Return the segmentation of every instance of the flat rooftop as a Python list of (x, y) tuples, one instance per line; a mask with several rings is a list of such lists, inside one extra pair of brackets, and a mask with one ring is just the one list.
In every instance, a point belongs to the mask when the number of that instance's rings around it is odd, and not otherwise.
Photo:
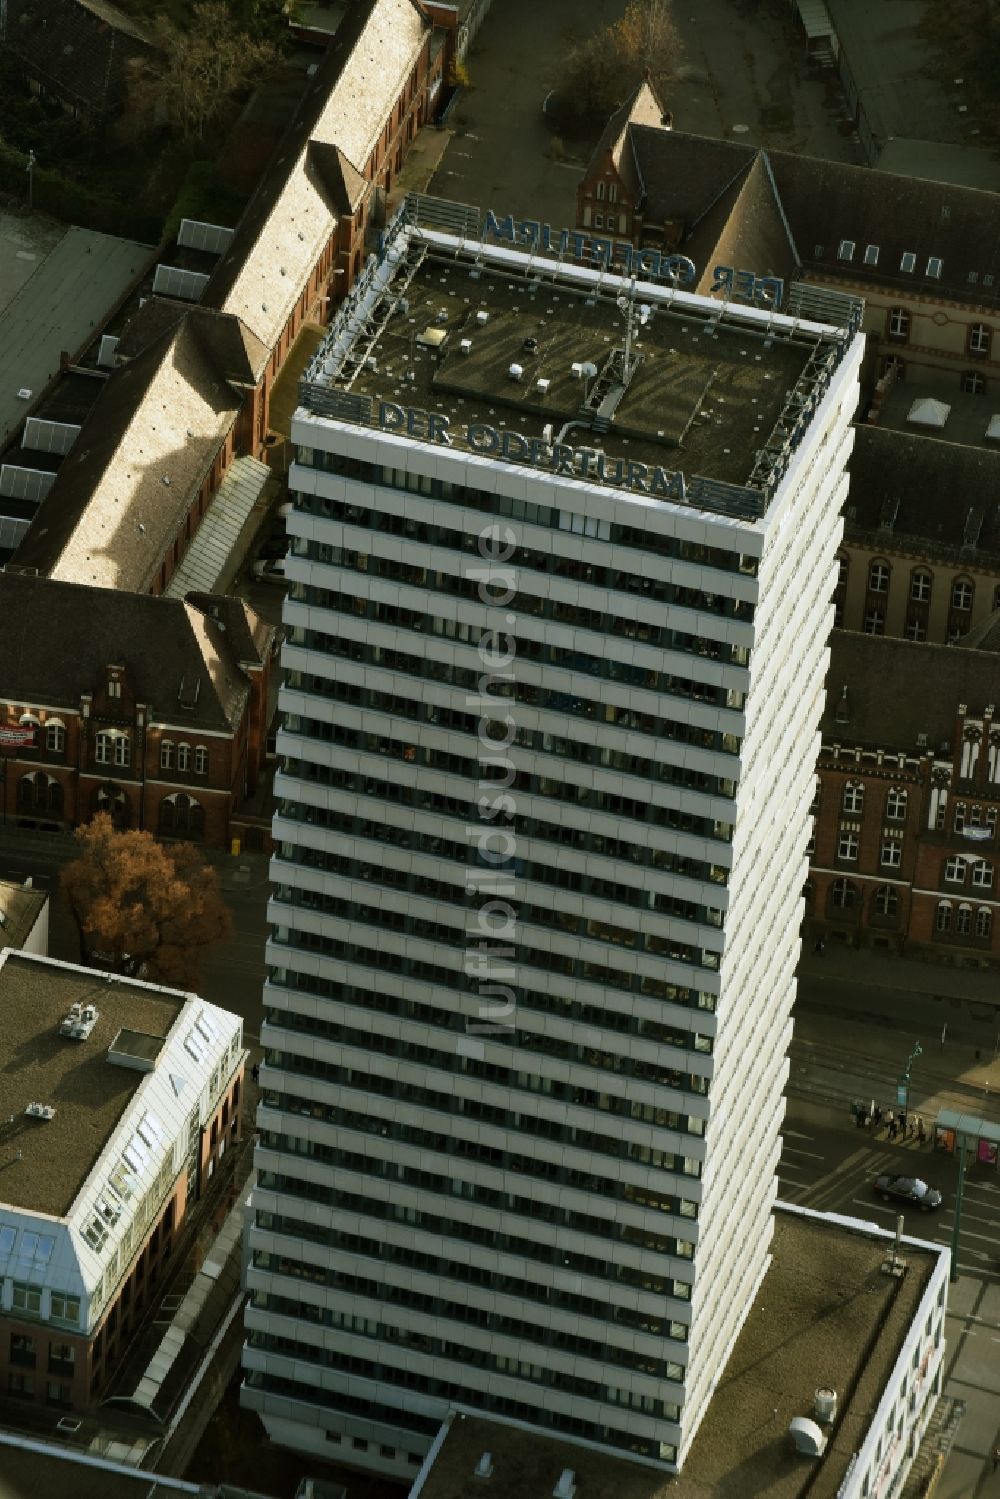
[[(906, 378), (893, 386), (881, 404), (877, 426), (919, 437), (927, 437), (958, 445), (981, 448), (995, 452), (1000, 451), (1000, 438), (985, 436), (993, 417), (1000, 418), (1000, 400), (993, 382), (988, 382), (987, 390), (979, 394), (961, 391), (953, 371), (910, 366)], [(949, 410), (936, 410), (942, 425), (917, 424), (908, 419), (916, 402), (932, 401)], [(936, 407), (925, 412), (926, 417), (934, 415)]]
[[(631, 464), (755, 492), (757, 515), (766, 507), (760, 452), (787, 453), (805, 426), (793, 431), (850, 341), (847, 334), (738, 305), (690, 295), (665, 284), (632, 289), (620, 274), (588, 272), (550, 257), (404, 228), (374, 271), (345, 304), (303, 377), (299, 397), (306, 410), (378, 426), (383, 401), (445, 420), (453, 447), (478, 450), (470, 426), (509, 433), (510, 461), (539, 463), (524, 454), (528, 442), (604, 452), (608, 465)], [(699, 493), (676, 495), (650, 485), (650, 492), (702, 503)], [(423, 437), (419, 422), (410, 436)]]
[[(93, 971), (23, 958), (9, 951), (0, 968), (0, 1205), (64, 1217), (146, 1074), (110, 1063), (107, 1050), (120, 1031), (141, 1031), (147, 1046), (166, 1038), (186, 998), (155, 991)], [(100, 1015), (88, 1039), (80, 1041), (63, 1038), (58, 1029), (74, 1002), (95, 1005)], [(24, 1112), (32, 1101), (55, 1109), (52, 1119), (30, 1117)]]
[[(457, 1415), (420, 1490), (419, 1499), (480, 1499), (487, 1488), (491, 1499), (549, 1499), (563, 1469), (575, 1471), (581, 1499), (746, 1499), (753, 1494), (779, 1499), (835, 1499), (854, 1452), (859, 1449), (935, 1265), (937, 1254), (906, 1243), (902, 1252), (910, 1267), (900, 1281), (880, 1272), (890, 1240), (838, 1224), (779, 1210), (775, 1216), (773, 1261), (680, 1475), (670, 1476), (638, 1463), (473, 1415)], [(839, 1396), (839, 1410), (825, 1454), (819, 1462), (794, 1452), (787, 1427), (794, 1416), (812, 1417), (814, 1391), (830, 1386)], [(486, 1451), (492, 1454), (493, 1474), (487, 1486), (474, 1476), (475, 1465)]]
[(48, 900), (47, 894), (43, 891), (12, 882), (0, 881), (0, 946), (16, 948), (22, 947), (30, 935)]

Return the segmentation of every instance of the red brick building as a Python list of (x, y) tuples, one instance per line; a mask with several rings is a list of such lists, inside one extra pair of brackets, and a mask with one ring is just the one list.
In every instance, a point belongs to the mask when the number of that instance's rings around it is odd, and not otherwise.
[(229, 842), (231, 818), (256, 790), (265, 761), (268, 689), (275, 634), (241, 599), (194, 594), (187, 600), (127, 594), (2, 571), (0, 575), (0, 615), (4, 620), (4, 649), (0, 667), (0, 818), (23, 826), (72, 827), (106, 810), (118, 825), (223, 846)]
[(835, 631), (832, 638), (807, 894), (807, 930), (813, 936), (860, 946), (880, 946), (954, 963), (980, 965), (1000, 963), (1000, 883), (997, 826), (1000, 815), (1000, 624), (993, 620), (955, 647)]

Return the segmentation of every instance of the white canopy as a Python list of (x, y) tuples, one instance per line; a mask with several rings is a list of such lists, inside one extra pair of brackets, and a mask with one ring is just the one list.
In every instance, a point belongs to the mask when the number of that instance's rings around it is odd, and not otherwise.
[(907, 423), (935, 428), (943, 428), (950, 413), (951, 408), (949, 404), (930, 397), (914, 400), (907, 417)]

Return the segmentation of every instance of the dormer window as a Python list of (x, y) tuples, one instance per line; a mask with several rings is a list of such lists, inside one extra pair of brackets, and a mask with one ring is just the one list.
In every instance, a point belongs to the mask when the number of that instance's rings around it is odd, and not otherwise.
[(849, 261), (853, 260), (855, 249), (855, 242), (850, 240), (840, 240), (838, 248), (838, 259), (845, 261)]
[(913, 273), (916, 263), (916, 256), (915, 252), (904, 252), (901, 259), (900, 266), (901, 271), (905, 273)]
[(932, 256), (928, 258), (926, 276), (936, 279), (940, 279), (943, 267), (943, 262), (940, 258)]
[(879, 254), (879, 246), (870, 244), (866, 246), (864, 254), (864, 265), (873, 267), (877, 265)]

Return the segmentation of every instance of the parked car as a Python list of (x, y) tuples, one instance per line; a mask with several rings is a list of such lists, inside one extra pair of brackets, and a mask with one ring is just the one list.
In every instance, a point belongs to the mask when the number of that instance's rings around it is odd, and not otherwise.
[(287, 584), (286, 563), (284, 556), (276, 559), (260, 558), (252, 564), (252, 576), (257, 581), (283, 585)]
[(877, 1177), (874, 1183), (874, 1193), (885, 1202), (894, 1200), (915, 1206), (924, 1211), (929, 1211), (940, 1207), (943, 1200), (943, 1194), (919, 1178), (884, 1174)]

